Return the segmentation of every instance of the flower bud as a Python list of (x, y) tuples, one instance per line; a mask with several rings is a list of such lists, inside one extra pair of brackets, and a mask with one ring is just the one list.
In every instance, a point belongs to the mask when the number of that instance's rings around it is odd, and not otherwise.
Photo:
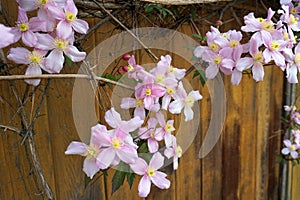
[(131, 56), (128, 54), (124, 54), (122, 57), (123, 60), (128, 61), (129, 60)]
[(123, 73), (123, 71), (121, 67), (117, 70), (118, 75), (119, 74), (122, 75)]
[(217, 26), (220, 26), (224, 23), (220, 20), (217, 20), (216, 23)]
[(126, 72), (128, 71), (128, 67), (129, 66), (125, 65), (121, 68)]

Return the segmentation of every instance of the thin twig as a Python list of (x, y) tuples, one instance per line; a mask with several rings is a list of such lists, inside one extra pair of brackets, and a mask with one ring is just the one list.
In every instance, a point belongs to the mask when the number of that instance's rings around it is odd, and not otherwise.
[(0, 124), (0, 128), (1, 128), (5, 129), (2, 131), (5, 132), (8, 130), (10, 130), (19, 134), (21, 133), (21, 130), (18, 129), (14, 127)]
[(0, 80), (13, 80), (32, 79), (39, 79), (58, 78), (75, 78), (90, 79), (94, 79), (96, 80), (105, 82), (113, 84), (130, 90), (134, 90), (133, 88), (129, 86), (112, 80), (101, 77), (99, 77), (93, 74), (93, 78), (89, 75), (81, 74), (44, 74), (40, 75), (16, 75), (4, 76), (0, 76)]
[(94, 4), (96, 4), (104, 11), (115, 21), (123, 28), (133, 37), (136, 39), (149, 55), (156, 60), (158, 60), (158, 58), (144, 43), (131, 31), (121, 22), (112, 14), (101, 4), (98, 2), (94, 0), (92, 1), (96, 3)]

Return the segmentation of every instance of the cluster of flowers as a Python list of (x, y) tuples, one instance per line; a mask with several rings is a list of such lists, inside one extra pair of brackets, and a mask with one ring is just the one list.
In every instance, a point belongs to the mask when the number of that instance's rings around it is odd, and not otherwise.
[(291, 135), (290, 139), (286, 139), (283, 141), (284, 145), (284, 147), (281, 151), (283, 155), (288, 155), (293, 159), (298, 159), (300, 156), (299, 157), (300, 145), (300, 113), (295, 106), (284, 106), (285, 111), (289, 112), (289, 117), (288, 117), (291, 129)]
[(282, 70), (286, 70), (287, 78), (290, 83), (298, 83), (297, 75), (300, 68), (300, 44), (296, 42), (296, 37), (293, 33), (300, 31), (299, 20), (300, 6), (296, 0), (294, 4), (291, 0), (284, 0), (286, 1), (281, 1), (282, 7), (277, 13), (281, 16), (277, 23), (271, 20), (276, 12), (269, 8), (267, 18), (255, 18), (254, 13), (250, 13), (244, 17), (245, 26), (240, 27), (242, 31), (248, 34), (253, 33), (247, 43), (242, 44), (243, 35), (241, 31), (230, 30), (222, 34), (217, 28), (211, 27), (211, 31), (206, 32), (207, 46), (198, 46), (194, 51), (194, 55), (209, 63), (209, 65), (206, 70), (206, 77), (209, 79), (213, 79), (220, 70), (226, 75), (231, 75), (231, 84), (238, 85), (242, 78), (243, 71), (251, 68), (254, 81), (262, 81), (264, 76), (264, 65), (273, 62)]
[[(123, 98), (121, 104), (121, 108), (126, 109), (134, 108), (133, 114), (133, 118), (128, 121), (123, 121), (119, 113), (113, 108), (112, 108), (105, 113), (105, 120), (109, 126), (114, 129), (108, 130), (105, 125), (98, 124), (91, 129), (91, 137), (89, 145), (79, 142), (72, 142), (68, 147), (65, 154), (78, 154), (86, 157), (84, 163), (83, 170), (91, 179), (100, 170), (119, 165), (121, 161), (129, 166), (134, 173), (142, 176), (138, 188), (139, 196), (145, 197), (149, 194), (151, 186), (151, 182), (161, 189), (167, 189), (170, 185), (170, 181), (165, 177), (168, 175), (158, 170), (164, 165), (165, 157), (169, 159), (173, 158), (173, 167), (175, 171), (178, 166), (178, 159), (182, 154), (182, 149), (177, 143), (176, 137), (171, 133), (175, 131), (174, 124), (174, 120), (166, 120), (164, 116), (163, 112), (168, 111), (174, 114), (180, 113), (184, 109), (185, 121), (192, 120), (194, 114), (192, 108), (193, 104), (202, 98), (199, 91), (191, 91), (188, 95), (185, 90), (181, 81), (185, 74), (185, 70), (176, 68), (171, 66), (171, 56), (162, 56), (156, 67), (148, 72), (141, 66), (136, 64), (134, 56), (129, 57), (127, 69), (128, 77), (136, 80), (137, 84), (135, 90), (134, 98)], [(138, 153), (140, 141), (147, 143), (147, 153), (153, 156), (148, 164)], [(164, 151), (159, 152), (159, 142), (165, 146)]]
[[(69, 57), (74, 62), (82, 61), (86, 56), (86, 52), (81, 52), (73, 45), (74, 39), (74, 32), (85, 34), (88, 29), (88, 23), (76, 17), (78, 11), (73, 1), (74, 0), (17, 0), (19, 5), (18, 10), (18, 19), (15, 27), (7, 27), (0, 23), (0, 35), (5, 36), (0, 38), (0, 48), (3, 48), (12, 44), (22, 39), (23, 44), (29, 48), (29, 49), (21, 47), (11, 48), (9, 53), (8, 58), (18, 64), (22, 64), (29, 65), (25, 73), (27, 75), (41, 75), (43, 70), (49, 73), (59, 73), (63, 67), (65, 56)], [(28, 18), (26, 12), (36, 10), (38, 8), (37, 17)], [(40, 79), (24, 80), (29, 84), (36, 86), (40, 83)]]

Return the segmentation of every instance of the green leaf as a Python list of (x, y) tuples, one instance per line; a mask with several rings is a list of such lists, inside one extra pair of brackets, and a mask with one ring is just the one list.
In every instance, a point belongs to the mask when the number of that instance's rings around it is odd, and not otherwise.
[(138, 153), (147, 153), (148, 151), (147, 142), (144, 141), (140, 146), (139, 144)]
[(200, 79), (202, 86), (205, 86), (206, 81), (205, 72), (200, 70), (196, 70), (194, 73), (193, 78), (198, 77), (196, 76), (200, 76)]
[(73, 63), (73, 62), (68, 56), (64, 55), (66, 64), (70, 67), (72, 67)]
[(123, 185), (125, 178), (126, 172), (118, 170), (116, 170), (112, 180), (112, 194), (116, 191)]
[(199, 39), (200, 40), (202, 40), (203, 39), (201, 35), (197, 34), (193, 34), (191, 35)]
[(107, 74), (105, 77), (110, 80), (116, 81), (116, 77), (115, 76), (111, 74)]
[(135, 178), (135, 174), (133, 173), (127, 173), (127, 176), (126, 176), (128, 184), (129, 184), (129, 185), (131, 189)]

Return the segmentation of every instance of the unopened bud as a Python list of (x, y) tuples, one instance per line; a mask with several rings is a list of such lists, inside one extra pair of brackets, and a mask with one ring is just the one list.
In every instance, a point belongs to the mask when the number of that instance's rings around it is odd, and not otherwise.
[(128, 71), (128, 67), (129, 66), (125, 65), (121, 68), (126, 72)]
[(117, 71), (118, 74), (122, 75), (123, 73), (122, 67), (121, 69), (120, 67)]
[(124, 54), (122, 57), (123, 60), (128, 61), (129, 60), (131, 56), (128, 54)]
[(224, 23), (220, 20), (217, 20), (216, 23), (217, 26), (220, 26)]

